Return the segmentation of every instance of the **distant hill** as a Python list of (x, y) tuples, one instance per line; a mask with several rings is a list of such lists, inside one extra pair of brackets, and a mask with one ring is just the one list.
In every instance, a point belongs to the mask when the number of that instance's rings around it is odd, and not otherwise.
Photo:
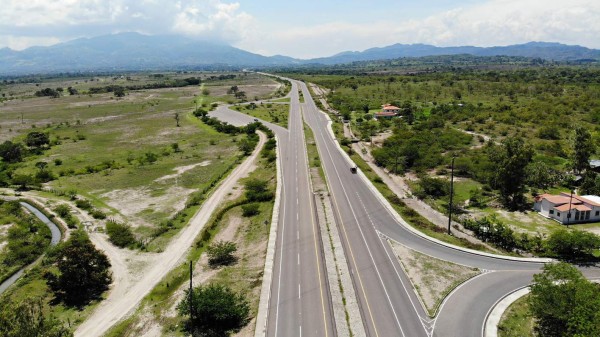
[(302, 60), (280, 55), (268, 57), (242, 50), (228, 45), (205, 41), (201, 41), (181, 36), (149, 36), (136, 33), (122, 33), (91, 38), (83, 38), (47, 47), (32, 47), (19, 52), (6, 48), (0, 49), (0, 75), (13, 75), (66, 72), (160, 70), (244, 68), (245, 67), (262, 68), (278, 66), (319, 65), (328, 65), (350, 63), (360, 61), (381, 60), (414, 57), (467, 54), (477, 56), (494, 56), (498, 55), (537, 58), (560, 61), (587, 60), (600, 60), (600, 51), (579, 46), (572, 46), (556, 43), (534, 42), (517, 45), (484, 48), (471, 46), (451, 47), (439, 47), (423, 44), (399, 44), (357, 52), (348, 51), (328, 57)]
[(7, 48), (0, 49), (0, 73), (5, 75), (35, 73), (76, 72), (90, 71), (153, 70), (182, 69), (190, 67), (215, 66), (240, 68), (246, 66), (267, 66), (285, 64), (290, 64), (295, 61), (291, 58), (282, 56), (268, 57), (252, 53), (227, 45), (204, 41), (199, 41), (181, 36), (149, 36), (136, 33), (122, 33), (118, 34), (79, 39), (46, 47), (33, 47), (20, 51), (14, 51)]
[(528, 42), (530, 43), (497, 47), (477, 47), (471, 46), (449, 47), (439, 47), (423, 44), (395, 44), (390, 46), (378, 48), (373, 48), (360, 52), (345, 52), (334, 55), (330, 57), (320, 58), (305, 61), (310, 63), (331, 65), (361, 61), (393, 59), (404, 57), (414, 57), (468, 54), (476, 56), (517, 56), (559, 61), (570, 61), (588, 59), (600, 60), (600, 50), (585, 48), (587, 47), (566, 45), (558, 43), (536, 42)]

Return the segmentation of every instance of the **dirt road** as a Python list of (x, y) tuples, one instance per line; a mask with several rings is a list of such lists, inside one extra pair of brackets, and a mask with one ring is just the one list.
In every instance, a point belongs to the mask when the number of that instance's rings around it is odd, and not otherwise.
[[(115, 281), (107, 299), (103, 301), (89, 318), (79, 326), (75, 332), (75, 336), (88, 337), (102, 336), (115, 324), (133, 312), (142, 299), (166, 276), (169, 271), (184, 261), (186, 254), (198, 235), (213, 213), (239, 180), (251, 169), (266, 139), (265, 135), (259, 132), (260, 140), (258, 145), (252, 154), (230, 174), (204, 203), (186, 228), (181, 231), (171, 242), (164, 252), (156, 254), (135, 252), (119, 249), (109, 244), (97, 234), (92, 234), (92, 239), (97, 246), (105, 251), (113, 265), (113, 276)], [(144, 258), (137, 258), (140, 254)], [(131, 263), (134, 259), (137, 263)]]

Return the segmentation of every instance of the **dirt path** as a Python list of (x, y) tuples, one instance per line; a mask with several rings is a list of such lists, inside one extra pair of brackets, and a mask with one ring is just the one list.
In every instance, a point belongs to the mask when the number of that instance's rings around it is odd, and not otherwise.
[[(260, 141), (253, 153), (229, 175), (205, 202), (187, 226), (176, 236), (162, 253), (152, 254), (128, 251), (114, 247), (101, 238), (95, 239), (98, 234), (94, 233), (94, 241), (105, 251), (112, 263), (114, 261), (113, 273), (115, 281), (113, 287), (106, 300), (102, 302), (91, 316), (75, 330), (75, 336), (89, 337), (101, 336), (115, 324), (133, 312), (145, 295), (151, 291), (169, 271), (181, 263), (190, 247), (214, 211), (232, 189), (240, 178), (245, 176), (259, 154), (261, 148), (266, 141), (266, 137), (263, 133), (259, 133)], [(146, 255), (144, 259), (139, 259), (137, 255)]]

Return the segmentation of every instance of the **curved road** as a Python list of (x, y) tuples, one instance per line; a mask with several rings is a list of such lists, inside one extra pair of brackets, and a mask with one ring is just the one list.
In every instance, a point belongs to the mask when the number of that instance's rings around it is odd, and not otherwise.
[[(346, 251), (354, 272), (355, 285), (363, 310), (369, 314), (362, 316), (370, 336), (454, 336), (459, 337), (482, 336), (482, 329), (488, 312), (498, 300), (508, 293), (531, 283), (533, 274), (539, 272), (543, 264), (539, 262), (517, 261), (468, 252), (434, 242), (414, 233), (403, 220), (389, 210), (373, 190), (373, 186), (364, 177), (350, 172), (348, 158), (337, 145), (327, 127), (329, 122), (327, 117), (317, 109), (305, 84), (298, 82), (302, 88), (306, 103), (304, 107), (305, 118), (315, 133), (322, 161), (341, 221)], [(445, 260), (482, 269), (485, 273), (461, 285), (447, 298), (437, 316), (432, 321), (427, 317), (418, 301), (414, 300), (414, 292), (388, 246), (382, 238), (390, 238), (420, 252)], [(593, 267), (581, 270), (589, 277), (600, 275), (598, 268)], [(372, 315), (368, 310), (379, 310)]]
[[(538, 273), (543, 266), (542, 262), (518, 261), (470, 252), (433, 241), (415, 233), (386, 203), (363, 174), (352, 174), (349, 169), (353, 164), (337, 143), (330, 130), (328, 117), (317, 109), (304, 82), (291, 80), (293, 97), (290, 109), (290, 126), (288, 134), (275, 130), (281, 140), (286, 135), (290, 141), (282, 143), (284, 186), (282, 190), (284, 203), (288, 204), (296, 188), (304, 189), (304, 172), (301, 176), (285, 166), (290, 157), (304, 151), (304, 144), (297, 141), (301, 136), (302, 130), (293, 123), (300, 123), (297, 116), (300, 112), (314, 133), (334, 207), (334, 213), (360, 308), (363, 323), (368, 336), (441, 337), (479, 337), (483, 335), (483, 328), (488, 312), (500, 298), (513, 291), (531, 283), (533, 274)], [(323, 310), (328, 304), (314, 300), (299, 304), (291, 292), (284, 297), (274, 296), (281, 286), (294, 286), (297, 276), (290, 258), (301, 244), (300, 240), (288, 237), (293, 228), (306, 226), (295, 219), (284, 216), (286, 227), (278, 233), (277, 255), (282, 254), (283, 258), (276, 260), (268, 321), (268, 336), (295, 336), (302, 334), (294, 326), (305, 324), (306, 317), (304, 312), (311, 310), (315, 326), (326, 330), (308, 330), (308, 335), (325, 336), (330, 327), (322, 320), (333, 322), (329, 312)], [(461, 285), (448, 296), (433, 319), (428, 317), (409, 281), (387, 243), (387, 239), (392, 239), (420, 252), (445, 260), (482, 269), (484, 273)], [(226, 121), (251, 122), (252, 118), (226, 108), (221, 108), (210, 114)], [(310, 272), (314, 277), (305, 277), (301, 284), (308, 284), (311, 291), (322, 288), (321, 281), (316, 279), (315, 270), (303, 269), (304, 273)], [(286, 314), (284, 318), (272, 311), (274, 307), (279, 308), (296, 307), (302, 315)], [(600, 273), (597, 266), (581, 269), (587, 277), (599, 277)], [(303, 159), (293, 163), (301, 172), (305, 170), (306, 163)], [(296, 96), (297, 87), (301, 89), (306, 103), (299, 103)], [(297, 209), (298, 212), (313, 212), (309, 205)], [(272, 325), (286, 326), (285, 330), (273, 330)], [(278, 281), (277, 274), (284, 278), (284, 282)], [(290, 184), (291, 179), (299, 182)]]

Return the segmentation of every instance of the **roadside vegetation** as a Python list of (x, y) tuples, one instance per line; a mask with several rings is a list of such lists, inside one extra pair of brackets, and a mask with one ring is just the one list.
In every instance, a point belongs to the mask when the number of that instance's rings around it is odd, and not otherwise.
[(259, 118), (265, 121), (280, 125), (285, 128), (287, 128), (288, 122), (289, 108), (290, 108), (288, 104), (262, 102), (258, 104), (252, 102), (245, 105), (239, 105), (234, 107), (235, 110), (239, 111), (257, 118)]
[[(222, 133), (192, 116), (189, 108), (195, 105), (197, 111), (212, 109), (219, 102), (240, 103), (234, 92), (244, 92), (247, 98), (265, 99), (285, 93), (286, 84), (264, 76), (250, 73), (166, 73), (162, 74), (135, 74), (70, 78), (48, 78), (9, 82), (0, 88), (8, 99), (3, 104), (0, 143), (0, 187), (10, 187), (20, 190), (40, 190), (46, 196), (74, 203), (102, 225), (109, 219), (129, 227), (136, 240), (127, 247), (160, 252), (169, 240), (191, 217), (204, 197), (239, 161), (240, 156), (250, 152), (257, 139), (247, 137), (244, 132)], [(67, 212), (61, 212), (61, 216), (72, 229), (80, 224)], [(35, 93), (48, 87), (60, 94), (56, 97)], [(125, 88), (123, 97), (115, 96), (115, 87)]]
[[(509, 253), (549, 255), (569, 259), (594, 259), (599, 255), (597, 242), (600, 229), (598, 224), (571, 226), (594, 234), (576, 233), (572, 250), (556, 253), (549, 237), (563, 226), (530, 211), (537, 194), (576, 191), (580, 194), (600, 194), (600, 177), (589, 167), (589, 160), (596, 157), (600, 132), (597, 127), (600, 108), (600, 83), (597, 79), (600, 69), (593, 66), (542, 65), (522, 59), (513, 59), (512, 66), (505, 66), (509, 60), (488, 58), (474, 59), (488, 65), (478, 70), (478, 62), (464, 63), (457, 57), (450, 57), (445, 61), (462, 67), (441, 66), (435, 71), (426, 71), (418, 66), (418, 60), (398, 60), (398, 64), (386, 63), (389, 67), (382, 69), (378, 62), (342, 67), (307, 69), (286, 75), (317, 84), (325, 89), (328, 104), (339, 113), (332, 126), (341, 143), (360, 166), (360, 159), (351, 152), (349, 139), (343, 137), (341, 120), (347, 121), (352, 132), (367, 148), (375, 163), (393, 174), (404, 176), (414, 195), (444, 214), (449, 212), (451, 162), (453, 157), (455, 182), (452, 209), (456, 219), (482, 239)], [(401, 117), (392, 119), (373, 119), (383, 104), (391, 104), (400, 108)], [(582, 244), (589, 248), (583, 256), (577, 251)], [(505, 239), (491, 238), (490, 228)], [(437, 62), (445, 57), (422, 59)], [(377, 74), (370, 73), (368, 69), (379, 69)], [(411, 217), (410, 210), (400, 214)], [(399, 209), (401, 203), (391, 200)]]
[[(241, 336), (252, 336), (254, 331), (253, 321), (257, 312), (272, 211), (276, 181), (275, 144), (274, 134), (268, 131), (269, 138), (262, 150), (255, 170), (241, 182), (239, 189), (233, 192), (230, 198), (217, 210), (199, 235), (187, 258), (194, 263), (194, 298), (203, 298), (194, 300), (194, 316), (190, 318), (188, 297), (189, 265), (185, 264), (171, 271), (146, 297), (134, 315), (114, 327), (108, 332), (107, 336), (135, 336), (142, 335), (149, 329), (157, 329), (165, 336), (183, 336), (195, 329), (202, 327), (221, 333), (238, 331)], [(215, 326), (216, 320), (207, 320), (207, 318), (227, 314), (236, 315), (237, 324)], [(209, 294), (221, 294), (215, 297)]]
[[(71, 329), (81, 323), (82, 317), (86, 316), (99, 302), (112, 281), (110, 266), (106, 255), (94, 248), (86, 233), (82, 231), (73, 231), (68, 241), (61, 243), (52, 249), (46, 254), (41, 263), (34, 266), (13, 286), (1, 295), (0, 308), (0, 322), (9, 318), (14, 314), (18, 314), (19, 318), (6, 325), (0, 324), (4, 336), (19, 336), (24, 331), (36, 328), (40, 336), (72, 336)], [(25, 326), (33, 321), (37, 322), (32, 326)]]
[(581, 336), (590, 337), (600, 335), (600, 312), (596, 309), (600, 303), (600, 285), (587, 280), (576, 267), (566, 263), (546, 264), (541, 273), (535, 275), (531, 289), (531, 293), (514, 302), (504, 314), (498, 328), (499, 336), (504, 337), (526, 337), (530, 336), (549, 337), (570, 337)]
[[(285, 84), (257, 74), (240, 73), (224, 74), (190, 73), (138, 74), (122, 76), (60, 77), (4, 82), (0, 89), (4, 95), (0, 126), (0, 186), (6, 194), (22, 194), (41, 201), (71, 228), (71, 240), (49, 251), (45, 257), (2, 295), (0, 310), (15, 308), (27, 298), (40, 299), (45, 321), (58, 323), (72, 332), (86, 318), (102, 299), (111, 279), (108, 261), (92, 249), (88, 237), (78, 235), (77, 227), (97, 231), (95, 238), (104, 237), (117, 247), (154, 252), (161, 252), (173, 236), (186, 225), (205, 199), (225, 176), (254, 148), (259, 140), (254, 131), (265, 128), (256, 123), (246, 128), (234, 128), (210, 119), (196, 118), (194, 112), (212, 109), (219, 103), (238, 103), (245, 100), (227, 92), (233, 86), (245, 92), (246, 98), (263, 99), (285, 95)], [(230, 205), (215, 219), (216, 224), (231, 210), (242, 212), (241, 205), (249, 207), (248, 221), (257, 221), (257, 229), (268, 228), (264, 221), (270, 218), (270, 201), (248, 201), (244, 199)], [(35, 249), (33, 236), (44, 237), (49, 243), (50, 235), (46, 226), (35, 228), (38, 224), (23, 220), (27, 232), (19, 236), (22, 251)], [(81, 267), (64, 265), (77, 261), (71, 257), (78, 248), (86, 251), (77, 253), (84, 264), (88, 255), (101, 270), (85, 272), (96, 279), (87, 284), (80, 276), (72, 275), (73, 269), (85, 270)], [(1, 212), (0, 241), (4, 246), (0, 258), (8, 257), (8, 227), (21, 228), (21, 221), (8, 211)], [(194, 252), (205, 251), (216, 231), (216, 225), (211, 225), (198, 240)], [(275, 142), (271, 139), (263, 152), (263, 162), (274, 167)], [(243, 257), (244, 246), (234, 240), (239, 250), (233, 255), (235, 264), (247, 265), (236, 258)], [(86, 290), (74, 293), (73, 279), (86, 286)], [(35, 305), (28, 305), (26, 309), (33, 313)], [(251, 272), (259, 279), (262, 273)], [(264, 181), (271, 189), (273, 183)], [(44, 88), (52, 88), (58, 95)]]

